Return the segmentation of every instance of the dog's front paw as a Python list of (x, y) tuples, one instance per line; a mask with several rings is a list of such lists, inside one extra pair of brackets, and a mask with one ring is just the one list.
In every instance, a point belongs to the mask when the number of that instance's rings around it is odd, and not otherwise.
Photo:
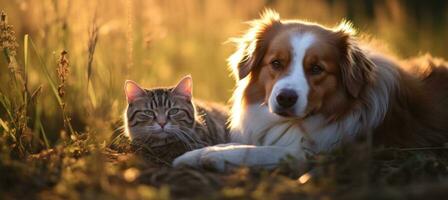
[(223, 172), (227, 170), (229, 167), (224, 155), (226, 153), (221, 151), (221, 147), (217, 146), (215, 147), (207, 147), (187, 152), (180, 156), (176, 158), (173, 162), (173, 166), (176, 167), (187, 166), (197, 168), (202, 168), (215, 170)]
[(173, 167), (190, 166), (190, 167), (199, 168), (201, 167), (201, 159), (200, 161), (201, 156), (205, 150), (205, 148), (200, 148), (202, 149), (198, 149), (191, 151), (187, 152), (180, 156), (176, 158), (173, 162)]
[(234, 166), (233, 164), (228, 161), (227, 161), (225, 156), (226, 152), (220, 151), (216, 148), (211, 148), (213, 149), (207, 149), (209, 150), (203, 152), (199, 159), (200, 164), (202, 168), (213, 170), (221, 172), (225, 172), (233, 168)]

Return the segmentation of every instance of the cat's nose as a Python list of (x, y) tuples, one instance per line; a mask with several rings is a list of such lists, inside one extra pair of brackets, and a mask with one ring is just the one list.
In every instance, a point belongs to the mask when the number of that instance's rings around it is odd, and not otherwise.
[(159, 121), (158, 123), (163, 130), (164, 126), (168, 123), (165, 121)]
[(160, 115), (159, 117), (158, 115), (157, 122), (163, 130), (164, 126), (168, 123), (167, 122), (166, 116), (162, 115)]

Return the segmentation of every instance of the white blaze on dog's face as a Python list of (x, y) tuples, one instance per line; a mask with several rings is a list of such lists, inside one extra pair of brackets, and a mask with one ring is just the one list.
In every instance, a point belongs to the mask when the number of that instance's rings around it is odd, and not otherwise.
[[(305, 115), (306, 108), (308, 103), (308, 94), (310, 89), (304, 69), (303, 64), (307, 49), (313, 44), (315, 37), (310, 33), (293, 33), (288, 34), (290, 41), (290, 61), (285, 75), (277, 80), (272, 89), (271, 93), (270, 93), (268, 102), (269, 110), (274, 113), (285, 116), (296, 116), (300, 117)], [(283, 65), (287, 63), (274, 56), (272, 61), (270, 62), (274, 70), (282, 70)], [(268, 50), (267, 54), (273, 53)], [(271, 51), (277, 51), (275, 49)]]
[(348, 95), (343, 86), (340, 69), (341, 55), (338, 39), (333, 32), (312, 25), (298, 24), (282, 24), (267, 42), (267, 47), (259, 66), (253, 69), (254, 78), (248, 87), (264, 87), (264, 97), (263, 101), (267, 103), (271, 112), (284, 117), (303, 118), (313, 113), (340, 113), (335, 110), (344, 108), (347, 103)]

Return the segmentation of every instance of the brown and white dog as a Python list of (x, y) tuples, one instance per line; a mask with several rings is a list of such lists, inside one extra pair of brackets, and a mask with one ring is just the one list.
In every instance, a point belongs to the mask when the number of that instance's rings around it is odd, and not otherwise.
[(282, 159), (291, 156), (302, 162), (306, 162), (306, 152), (328, 152), (363, 135), (371, 133), (375, 144), (400, 147), (418, 147), (441, 146), (448, 141), (448, 65), (441, 60), (426, 56), (412, 60), (400, 61), (356, 39), (349, 24), (345, 22), (335, 28), (329, 28), (316, 24), (293, 20), (280, 20), (279, 15), (273, 11), (267, 10), (260, 19), (252, 22), (252, 26), (244, 36), (237, 39), (238, 49), (229, 59), (230, 65), (237, 78), (237, 86), (233, 96), (233, 105), (231, 123), (232, 143), (209, 147), (186, 153), (174, 161), (174, 166), (187, 165), (198, 167), (206, 165), (223, 171), (230, 167), (243, 165), (270, 168), (277, 166)]

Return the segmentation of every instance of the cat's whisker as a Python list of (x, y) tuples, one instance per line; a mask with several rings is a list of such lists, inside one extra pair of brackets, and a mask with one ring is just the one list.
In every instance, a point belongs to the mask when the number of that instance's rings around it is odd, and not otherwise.
[(182, 130), (183, 129), (179, 127), (176, 129), (173, 130), (180, 132), (179, 133), (183, 135), (187, 138), (191, 140), (191, 141), (196, 143), (196, 141), (192, 136), (192, 135), (195, 136), (194, 134), (189, 134)]
[(161, 128), (160, 127), (156, 127), (153, 126), (149, 127), (145, 127), (145, 130), (152, 131), (161, 130)]
[(197, 134), (191, 134), (187, 133), (187, 131), (180, 129), (179, 131), (183, 134), (189, 137), (194, 143), (194, 144), (197, 148), (205, 146), (209, 146), (199, 138)]
[(114, 128), (113, 133), (117, 133), (117, 132), (121, 134), (122, 133), (123, 133), (125, 129), (125, 125), (120, 125), (122, 126), (118, 126), (115, 130)]
[(184, 137), (185, 136), (179, 133), (175, 133), (181, 138), (183, 139), (181, 140), (185, 147), (189, 150), (193, 150), (193, 149), (191, 145), (189, 141), (188, 143), (188, 139)]
[(167, 129), (168, 132), (169, 130), (169, 132), (174, 134), (174, 136), (180, 140), (183, 144), (185, 147), (186, 148), (192, 150), (190, 143), (189, 143), (187, 138), (183, 137), (185, 136), (180, 133), (175, 129)]
[(191, 137), (191, 134), (186, 133), (181, 130), (182, 129), (177, 129), (176, 131), (181, 135), (185, 137), (188, 141), (188, 139), (192, 142), (188, 142), (187, 140), (187, 144), (189, 145), (189, 149), (191, 150), (195, 149), (192, 145), (191, 143), (195, 144), (197, 143), (195, 139)]
[(186, 138), (184, 134), (181, 133), (183, 132), (179, 132), (177, 133), (185, 139), (184, 142), (183, 140), (184, 144), (186, 144), (188, 146), (188, 150), (193, 150), (194, 149), (192, 145), (191, 146), (191, 142), (189, 142), (187, 136)]
[[(179, 126), (175, 125), (167, 125), (166, 127), (166, 131), (170, 133), (173, 133), (183, 144), (186, 148), (191, 150), (190, 142), (188, 142), (188, 139), (184, 134), (183, 135), (179, 129)], [(188, 147), (186, 146), (189, 145)]]

